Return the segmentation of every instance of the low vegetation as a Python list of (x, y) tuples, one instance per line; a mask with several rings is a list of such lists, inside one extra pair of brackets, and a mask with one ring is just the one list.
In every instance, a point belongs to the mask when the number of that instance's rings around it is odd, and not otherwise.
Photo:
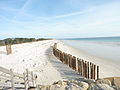
[(6, 38), (8, 39), (0, 40), (0, 46), (3, 46), (7, 44), (12, 44), (10, 45), (14, 44), (17, 44), (29, 42), (39, 41), (46, 40), (51, 40), (49, 39), (41, 38), (37, 39), (33, 38)]

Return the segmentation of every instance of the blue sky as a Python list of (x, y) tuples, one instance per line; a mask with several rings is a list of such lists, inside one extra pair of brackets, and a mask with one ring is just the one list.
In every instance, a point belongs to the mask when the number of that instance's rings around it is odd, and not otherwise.
[(65, 38), (76, 37), (74, 38), (83, 37), (89, 37), (116, 36), (120, 36), (120, 0), (0, 0), (0, 39), (2, 39), (10, 37), (33, 37), (37, 38), (41, 37), (60, 38)]

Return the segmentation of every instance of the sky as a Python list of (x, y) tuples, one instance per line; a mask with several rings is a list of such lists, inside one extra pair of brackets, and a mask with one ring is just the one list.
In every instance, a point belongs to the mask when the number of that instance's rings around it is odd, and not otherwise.
[(0, 39), (9, 38), (22, 37), (49, 38), (73, 38), (90, 37), (94, 37), (115, 36), (120, 36), (120, 0), (0, 0)]

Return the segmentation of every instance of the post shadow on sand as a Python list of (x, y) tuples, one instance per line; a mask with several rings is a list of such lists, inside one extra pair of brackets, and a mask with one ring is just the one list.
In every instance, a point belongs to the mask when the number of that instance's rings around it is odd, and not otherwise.
[(79, 75), (81, 74), (77, 74), (79, 73), (73, 70), (65, 64), (63, 63), (53, 55), (52, 47), (51, 47), (47, 49), (45, 53), (48, 59), (54, 68), (57, 69), (57, 70), (60, 74), (63, 79), (68, 79), (69, 80), (74, 79), (83, 78), (83, 77)]

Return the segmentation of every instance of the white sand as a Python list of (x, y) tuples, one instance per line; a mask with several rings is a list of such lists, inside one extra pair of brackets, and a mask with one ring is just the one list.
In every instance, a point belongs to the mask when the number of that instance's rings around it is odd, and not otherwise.
[(95, 64), (100, 66), (100, 78), (109, 77), (118, 77), (116, 76), (120, 77), (120, 62), (118, 61), (107, 60), (102, 58), (97, 57), (89, 54), (81, 50), (78, 50), (78, 49), (71, 46), (67, 45), (62, 42), (61, 41), (58, 45), (58, 49), (59, 49), (65, 52), (80, 58), (85, 60), (88, 61), (95, 63)]
[(12, 47), (13, 53), (10, 55), (6, 55), (6, 50), (5, 46), (1, 47), (0, 48), (0, 66), (4, 67), (5, 68), (10, 69), (12, 68), (15, 72), (19, 73), (23, 73), (27, 68), (37, 74), (38, 76), (37, 82), (40, 84), (44, 84), (44, 85), (48, 84), (52, 84), (54, 82), (59, 80), (81, 78), (81, 77), (78, 73), (71, 69), (66, 65), (61, 62), (52, 54), (52, 50), (51, 46), (56, 42), (59, 43), (58, 46), (59, 49), (67, 53), (71, 54), (75, 56), (83, 59), (87, 61), (90, 61), (100, 66), (100, 75), (101, 79), (103, 77), (120, 76), (120, 63), (106, 60), (90, 55), (89, 54), (82, 51), (80, 51), (59, 41), (55, 40), (48, 40), (46, 41), (42, 41), (30, 43), (26, 43), (22, 44), (12, 45)]
[(0, 48), (0, 66), (5, 67), (3, 68), (11, 69), (11, 67), (14, 71), (15, 72), (19, 73), (23, 73), (27, 68), (37, 74), (38, 76), (37, 82), (40, 84), (51, 84), (56, 81), (66, 79), (73, 79), (81, 77), (74, 71), (67, 66), (62, 63), (52, 54), (52, 50), (51, 46), (56, 42), (59, 42), (55, 40), (48, 40), (46, 41), (42, 41), (30, 43), (26, 43), (22, 44), (12, 45), (12, 54), (10, 55), (6, 55), (6, 50), (5, 46), (1, 47)]

